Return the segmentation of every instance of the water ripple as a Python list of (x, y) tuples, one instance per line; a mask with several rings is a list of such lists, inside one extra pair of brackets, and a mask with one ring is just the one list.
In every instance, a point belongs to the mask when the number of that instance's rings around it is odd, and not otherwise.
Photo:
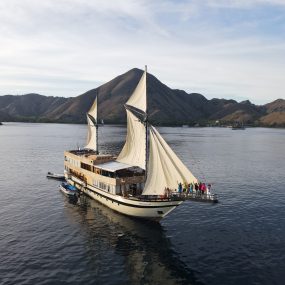
[[(46, 171), (62, 172), (64, 150), (84, 143), (86, 127), (79, 125), (33, 124), (12, 123), (0, 129), (0, 158), (6, 163), (1, 163), (0, 170), (0, 279), (2, 284), (168, 284), (282, 284), (285, 277), (285, 207), (284, 175), (285, 163), (284, 130), (250, 129), (240, 133), (225, 129), (160, 128), (162, 134), (195, 175), (212, 183), (215, 191), (219, 194), (220, 203), (214, 205), (185, 202), (159, 224), (140, 221), (120, 215), (82, 195), (78, 205), (70, 204), (58, 190), (58, 182), (45, 179)], [(100, 129), (100, 145), (103, 152), (111, 148), (116, 154), (121, 149), (126, 131), (122, 126), (107, 126)]]

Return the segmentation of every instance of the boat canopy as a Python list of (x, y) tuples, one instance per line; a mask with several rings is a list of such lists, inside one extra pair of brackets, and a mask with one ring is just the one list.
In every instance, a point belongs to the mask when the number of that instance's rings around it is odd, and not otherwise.
[(127, 164), (116, 161), (110, 161), (112, 162), (108, 162), (101, 164), (96, 165), (96, 168), (98, 168), (106, 171), (113, 172), (124, 169), (132, 168), (134, 166)]

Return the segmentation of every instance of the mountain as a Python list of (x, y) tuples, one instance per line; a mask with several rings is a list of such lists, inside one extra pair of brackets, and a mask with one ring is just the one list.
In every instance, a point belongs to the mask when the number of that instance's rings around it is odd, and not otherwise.
[(10, 95), (0, 96), (0, 121), (40, 121), (45, 119), (41, 119), (53, 110), (58, 106), (63, 104), (64, 102), (69, 100), (67, 98), (47, 96), (36, 94), (25, 94), (27, 95), (17, 96)]
[[(261, 106), (257, 106), (253, 104), (249, 101), (245, 101), (238, 103), (236, 101), (232, 100), (231, 100), (222, 101), (224, 103), (216, 112), (215, 111), (211, 117), (211, 118), (227, 122), (242, 122), (247, 124), (251, 124), (256, 121), (259, 117), (265, 114), (265, 109)], [(221, 101), (221, 100), (218, 99), (218, 101)]]
[[(86, 123), (86, 114), (98, 93), (99, 109), (98, 117), (103, 119), (107, 123), (124, 123), (126, 119), (124, 108), (124, 104), (128, 99), (136, 86), (143, 72), (142, 70), (134, 68), (97, 88), (76, 97), (68, 98), (46, 96), (35, 94), (30, 94), (19, 96), (5, 95), (7, 96), (0, 96), (0, 121), (24, 121), (47, 122), (76, 123)], [(187, 94), (184, 90), (172, 89), (161, 82), (154, 76), (148, 73), (147, 77), (148, 91), (148, 108), (150, 121), (155, 124), (175, 125), (180, 124), (186, 124), (193, 125), (197, 123), (202, 124), (209, 122), (218, 120), (227, 123), (238, 121), (248, 124), (266, 126), (284, 126), (285, 100), (279, 99), (273, 102), (263, 106), (258, 106), (253, 104), (249, 101), (244, 101), (239, 103), (234, 100), (216, 99), (207, 100), (203, 95), (196, 93)]]
[(285, 127), (285, 100), (281, 99), (277, 99), (277, 100), (265, 105), (266, 111), (266, 115), (262, 116), (259, 120), (260, 125), (274, 127)]
[[(95, 89), (89, 91), (79, 96), (67, 101), (52, 112), (45, 115), (48, 120), (54, 119), (61, 122), (70, 122), (74, 121), (82, 123), (86, 121), (86, 114), (95, 98), (98, 92), (100, 105), (98, 117), (103, 118), (106, 123), (124, 123), (126, 119), (124, 104), (129, 98), (136, 86), (143, 72), (142, 70), (137, 69), (133, 69), (128, 72)], [(173, 124), (181, 123), (198, 120), (204, 117), (203, 106), (203, 102), (207, 102), (206, 98), (199, 94), (189, 94), (180, 90), (173, 90), (163, 84), (156, 78), (149, 73), (147, 78), (148, 86), (148, 95), (149, 117), (154, 123)]]

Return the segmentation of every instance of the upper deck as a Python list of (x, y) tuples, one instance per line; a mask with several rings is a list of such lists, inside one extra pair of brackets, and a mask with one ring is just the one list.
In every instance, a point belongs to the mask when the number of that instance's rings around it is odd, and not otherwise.
[(75, 150), (65, 151), (65, 153), (64, 154), (77, 160), (83, 161), (90, 164), (95, 165), (103, 163), (117, 159), (116, 158), (116, 157), (112, 155), (104, 154), (98, 154), (96, 151), (87, 149), (78, 149), (80, 150)]
[(130, 165), (116, 161), (116, 157), (112, 155), (97, 154), (95, 151), (85, 150), (73, 150), (64, 152), (65, 160), (64, 162), (66, 173), (73, 175), (89, 184), (101, 189), (111, 189), (107, 192), (115, 192), (116, 187), (116, 193), (120, 192), (123, 190), (136, 189), (141, 192), (143, 188), (145, 180), (145, 171), (139, 167)]
[(95, 151), (82, 149), (84, 150), (73, 150), (64, 152), (65, 157), (65, 161), (79, 168), (90, 171), (95, 173), (114, 178), (130, 177), (137, 176), (144, 176), (144, 170), (139, 167), (123, 163), (116, 161), (116, 156), (111, 155), (107, 154), (97, 154)]

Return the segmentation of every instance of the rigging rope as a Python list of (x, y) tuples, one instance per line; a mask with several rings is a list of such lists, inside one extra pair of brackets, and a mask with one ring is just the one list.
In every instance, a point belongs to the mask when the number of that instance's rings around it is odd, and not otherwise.
[[(200, 160), (196, 159), (191, 149), (192, 148), (188, 149), (188, 151), (190, 155), (191, 159), (192, 157), (193, 165), (197, 166), (196, 167), (196, 168), (200, 174), (200, 175), (202, 179), (198, 179), (200, 182), (201, 180), (205, 182), (206, 181), (206, 177), (203, 170), (202, 170), (200, 166), (201, 162)], [(182, 129), (181, 131), (179, 127), (179, 131), (181, 135), (184, 134), (186, 134), (184, 133), (186, 132), (182, 133)], [(191, 132), (189, 135), (191, 136)], [(194, 163), (197, 162), (199, 163)]]

